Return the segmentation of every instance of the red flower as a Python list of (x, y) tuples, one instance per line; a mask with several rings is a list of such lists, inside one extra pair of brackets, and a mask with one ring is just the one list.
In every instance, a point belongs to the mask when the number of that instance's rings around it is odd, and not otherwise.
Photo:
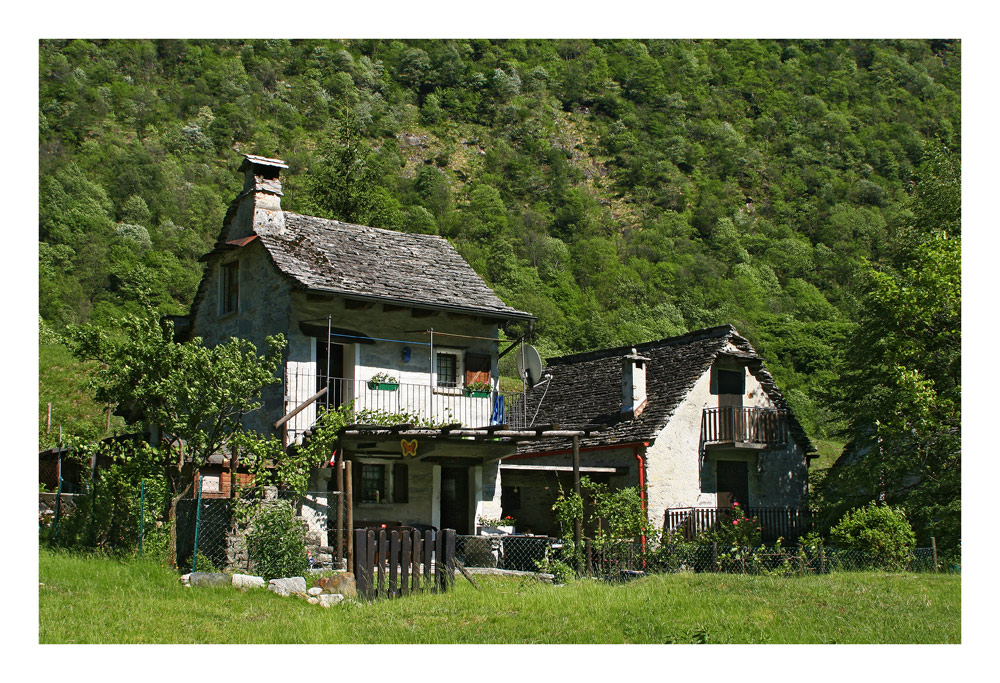
[(734, 520), (733, 523), (733, 525), (738, 525), (739, 521), (740, 520)]
[(738, 501), (734, 501), (732, 504), (733, 507), (739, 507), (739, 503)]

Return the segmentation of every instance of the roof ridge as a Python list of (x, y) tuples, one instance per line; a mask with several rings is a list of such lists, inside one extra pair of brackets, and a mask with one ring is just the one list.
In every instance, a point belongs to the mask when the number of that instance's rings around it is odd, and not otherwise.
[(411, 233), (400, 230), (388, 228), (384, 228), (320, 217), (284, 210), (282, 211), (286, 216), (291, 215), (296, 217), (326, 222), (349, 228), (360, 228), (394, 234), (402, 235), (419, 239), (433, 239), (447, 242), (447, 239), (440, 235), (421, 233)]
[(601, 359), (611, 356), (630, 352), (634, 348), (638, 351), (654, 348), (684, 344), (711, 338), (720, 338), (732, 335), (742, 338), (736, 328), (729, 324), (691, 331), (683, 334), (657, 340), (603, 349), (599, 349), (560, 356), (547, 359), (547, 365), (557, 365)]

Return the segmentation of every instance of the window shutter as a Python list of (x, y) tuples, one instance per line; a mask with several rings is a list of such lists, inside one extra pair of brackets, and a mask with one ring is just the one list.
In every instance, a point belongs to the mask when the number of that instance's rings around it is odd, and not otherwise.
[(393, 503), (408, 503), (408, 465), (401, 463), (393, 463)]
[(474, 382), (481, 382), (490, 383), (491, 379), (491, 358), (489, 355), (473, 353), (467, 353), (465, 360), (465, 381), (466, 387)]

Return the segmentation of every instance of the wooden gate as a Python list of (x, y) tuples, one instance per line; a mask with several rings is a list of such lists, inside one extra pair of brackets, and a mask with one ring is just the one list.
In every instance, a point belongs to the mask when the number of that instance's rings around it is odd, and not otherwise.
[(448, 528), (437, 532), (428, 531), (423, 534), (417, 529), (355, 529), (354, 560), (354, 571), (358, 596), (367, 599), (403, 597), (417, 591), (444, 592), (454, 585), (456, 531)]

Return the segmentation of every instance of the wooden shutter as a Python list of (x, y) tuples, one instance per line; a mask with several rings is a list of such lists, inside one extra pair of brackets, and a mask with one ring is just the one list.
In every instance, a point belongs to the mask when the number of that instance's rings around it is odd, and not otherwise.
[(481, 382), (490, 383), (491, 379), (491, 357), (485, 354), (467, 353), (465, 360), (465, 384), (467, 386), (474, 382)]
[(408, 465), (401, 463), (393, 463), (393, 503), (408, 503)]

